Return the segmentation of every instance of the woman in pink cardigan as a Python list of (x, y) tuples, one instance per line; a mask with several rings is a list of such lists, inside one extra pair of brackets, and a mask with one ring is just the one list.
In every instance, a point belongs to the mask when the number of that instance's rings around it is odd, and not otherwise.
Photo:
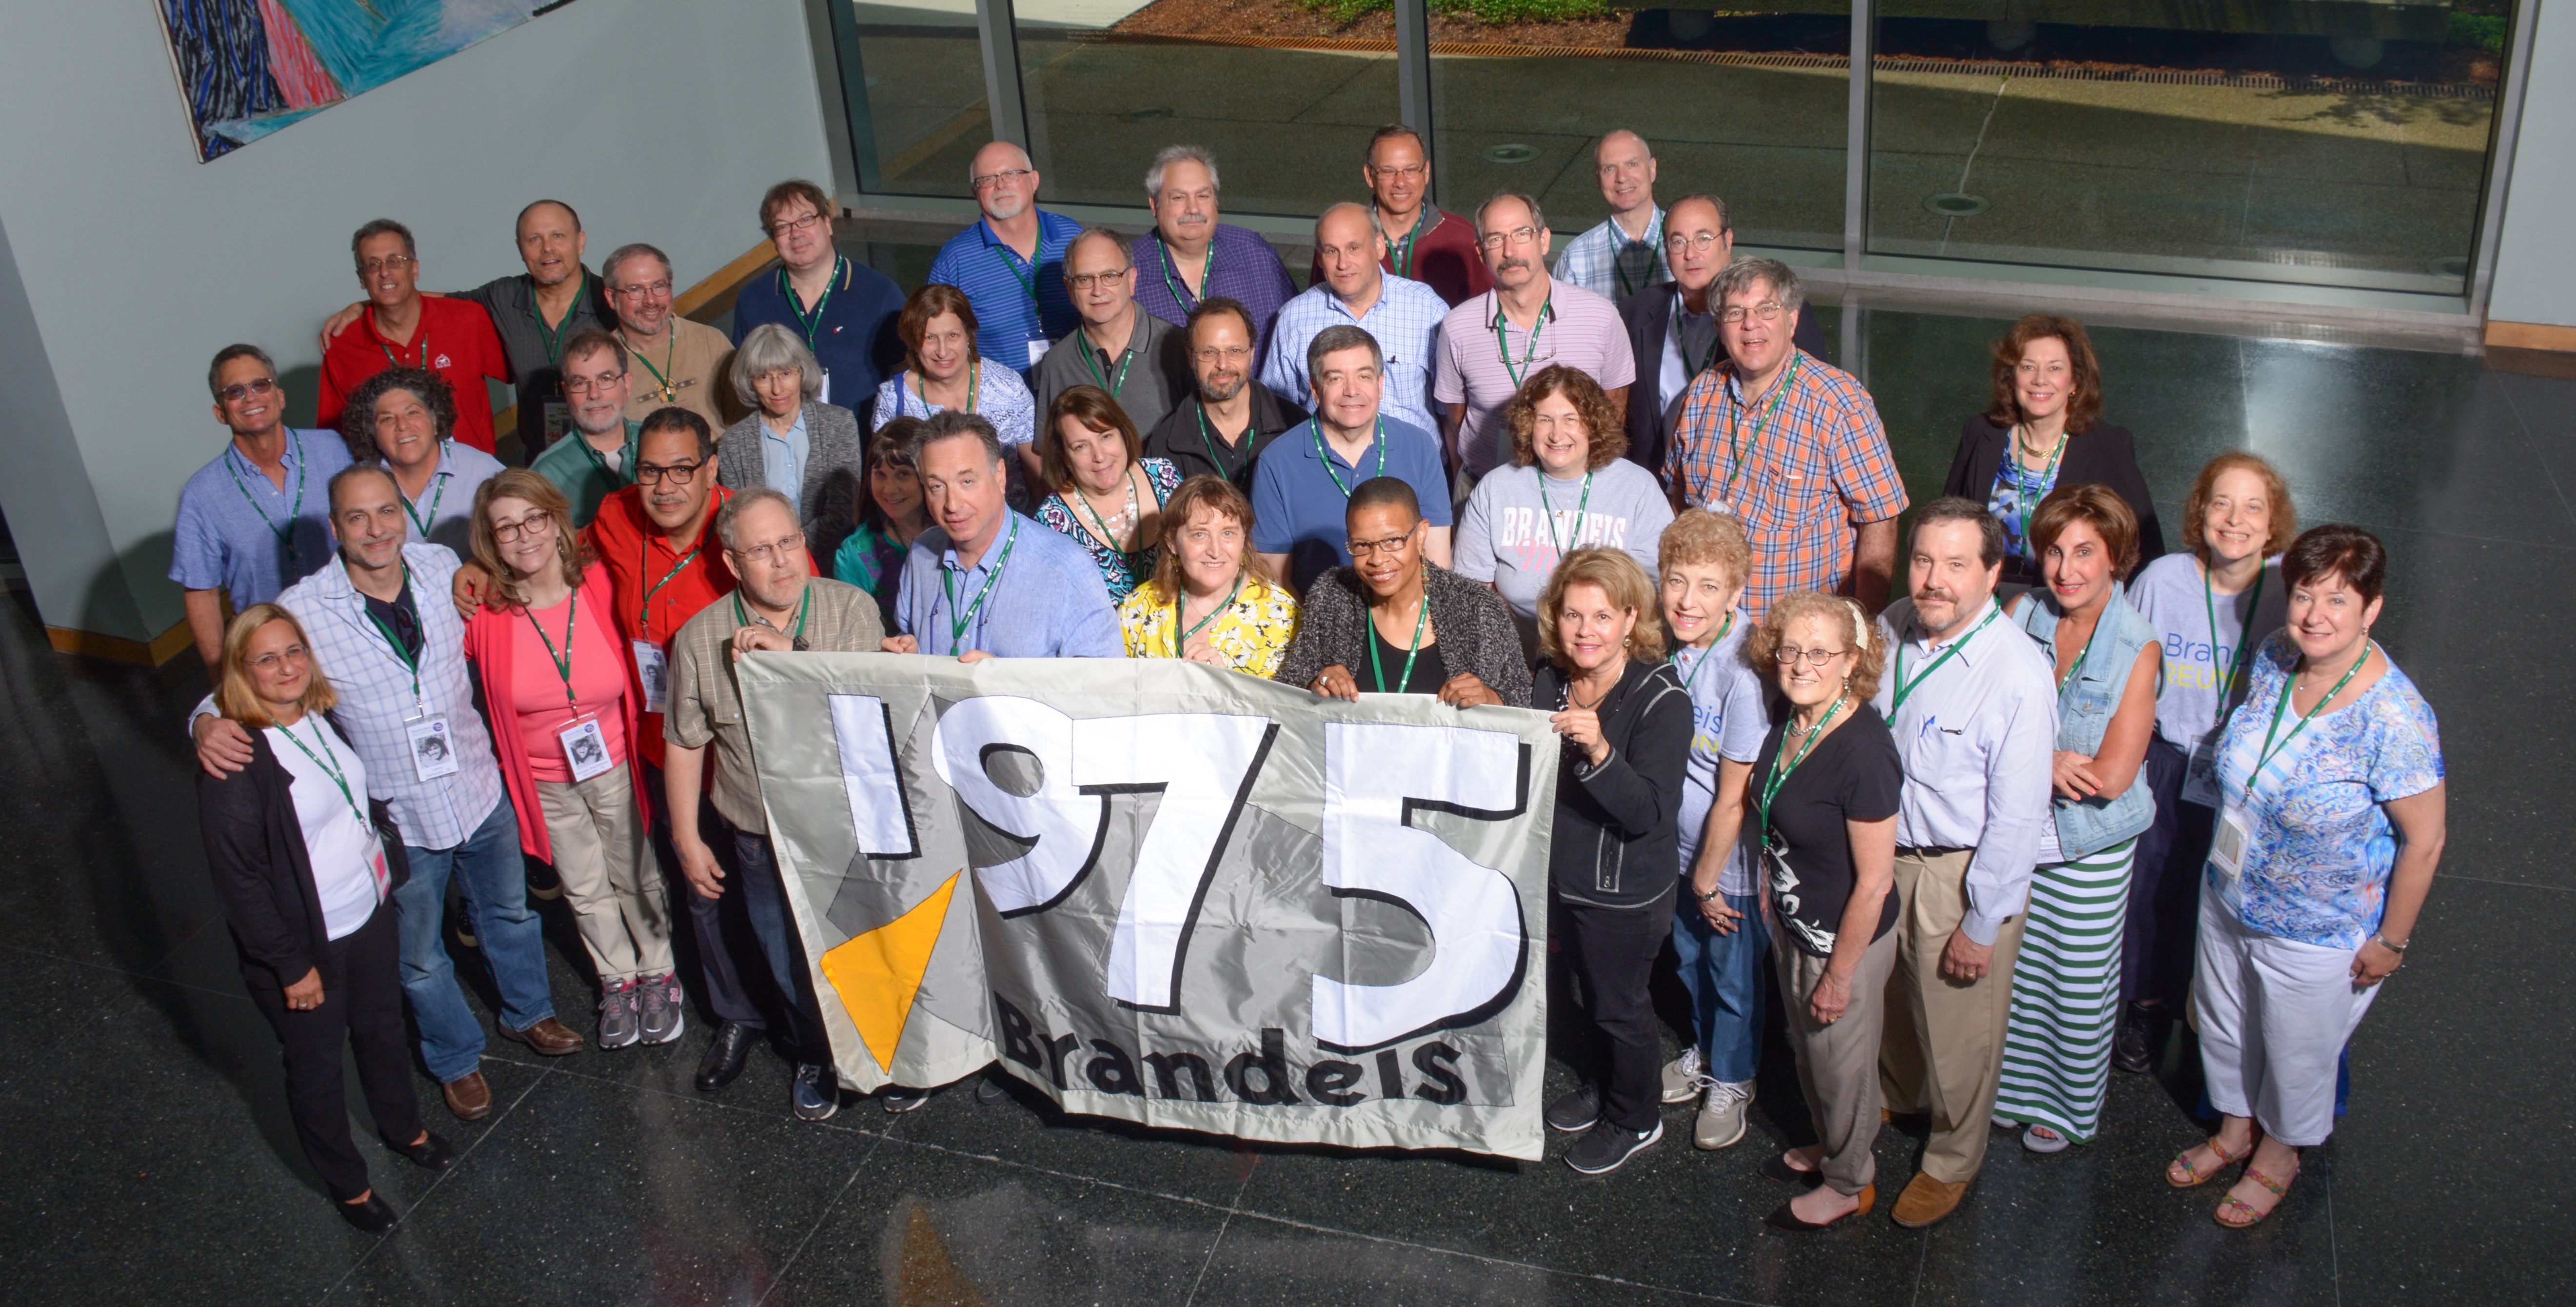
[(531, 471), (508, 468), (478, 488), (472, 519), (472, 549), (503, 607), (480, 610), (466, 626), (464, 649), (477, 668), (506, 785), (517, 808), (523, 850), (554, 865), (603, 986), (596, 1037), (602, 1049), (675, 1041), (684, 1029), (682, 993), (673, 967), (670, 912), (657, 861), (646, 848), (650, 798), (629, 753), (638, 729), (641, 692), (613, 624), (611, 580), (574, 536), (567, 499), (548, 479)]

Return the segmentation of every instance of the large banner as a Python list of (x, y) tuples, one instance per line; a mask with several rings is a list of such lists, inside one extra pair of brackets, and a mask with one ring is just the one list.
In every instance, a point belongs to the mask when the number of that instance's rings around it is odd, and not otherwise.
[(1426, 696), (1372, 695), (1353, 705), (1181, 660), (956, 661), (896, 654), (753, 654), (738, 670), (773, 836), (841, 1076), (854, 1087), (945, 1085), (994, 1061), (1073, 1111), (1271, 1141), (1471, 1150), (1529, 1159), (1540, 1157), (1547, 863), (1559, 743), (1540, 712), (1503, 708), (1452, 709)]

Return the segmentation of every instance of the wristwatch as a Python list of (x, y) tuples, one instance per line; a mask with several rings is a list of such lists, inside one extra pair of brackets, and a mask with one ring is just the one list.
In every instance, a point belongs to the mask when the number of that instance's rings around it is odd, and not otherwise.
[(1694, 893), (1698, 902), (1705, 903), (1719, 897), (1723, 893), (1722, 889), (1713, 889), (1705, 893), (1699, 893), (1694, 889)]

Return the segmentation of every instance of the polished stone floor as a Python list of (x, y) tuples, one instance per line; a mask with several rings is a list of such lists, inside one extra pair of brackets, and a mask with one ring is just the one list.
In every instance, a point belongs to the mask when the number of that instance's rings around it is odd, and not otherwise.
[[(2553, 671), (2576, 641), (2576, 615), (2535, 583), (2576, 563), (2576, 382), (2503, 374), (2461, 355), (2156, 330), (2101, 330), (2113, 419), (2137, 430), (2151, 481), (2169, 516), (2210, 452), (2247, 445), (2283, 463), (2306, 521), (2358, 521), (2383, 535), (2395, 558), (2382, 637), (2442, 713), (2454, 797), (2450, 848), (2412, 955), (2353, 1043), (2351, 1114), (2266, 1226), (2236, 1234), (2212, 1224), (2213, 1191), (2169, 1191), (2159, 1165), (2197, 1135), (2195, 1061), (2176, 1044), (2157, 1078), (2117, 1076), (2100, 1143), (2049, 1159), (2000, 1145), (1958, 1217), (1914, 1233), (1878, 1214), (1819, 1236), (1787, 1237), (1758, 1221), (1783, 1195), (1753, 1171), (1803, 1120), (1785, 1054), (1774, 1048), (1743, 1145), (1697, 1154), (1677, 1134), (1610, 1176), (1584, 1179), (1560, 1165), (1259, 1148), (1105, 1128), (951, 1090), (907, 1117), (859, 1100), (820, 1126), (788, 1116), (785, 1068), (766, 1052), (719, 1098), (690, 1088), (705, 1017), (674, 1047), (542, 1060), (498, 1042), (486, 1064), (498, 1110), (472, 1127), (429, 1109), (465, 1156), (435, 1180), (364, 1143), (404, 1221), (385, 1237), (358, 1236), (329, 1214), (285, 1121), (275, 1043), (244, 997), (198, 847), (179, 715), (202, 689), (188, 659), (149, 673), (54, 655), (22, 604), (0, 608), (0, 995), (0, 1282), (13, 1302), (762, 1303), (1322, 1303), (2363, 1304), (2566, 1301), (2576, 1266), (2576, 1223), (2553, 1178), (2576, 1174), (2576, 1132), (2567, 1123), (2576, 900), (2563, 754), (2576, 714)], [(1917, 501), (1936, 491), (1960, 417), (1982, 404), (1988, 320), (1878, 310), (1860, 325), (1873, 385)], [(551, 921), (558, 1010), (586, 1032), (592, 993), (567, 921)], [(1890, 1186), (1911, 1173), (1918, 1138), (1890, 1127), (1878, 1147)]]

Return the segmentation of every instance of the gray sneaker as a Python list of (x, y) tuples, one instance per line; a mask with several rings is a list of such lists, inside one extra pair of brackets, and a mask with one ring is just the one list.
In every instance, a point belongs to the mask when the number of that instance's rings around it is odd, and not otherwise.
[(1746, 1112), (1754, 1086), (1752, 1082), (1730, 1083), (1711, 1081), (1708, 1086), (1694, 1124), (1693, 1144), (1699, 1150), (1719, 1150), (1737, 1143), (1744, 1136)]
[(608, 982), (600, 1002), (596, 1037), (602, 1050), (623, 1048), (637, 1043), (641, 1031), (636, 980)]
[(684, 1004), (681, 987), (674, 972), (655, 977), (644, 977), (638, 983), (642, 1029), (641, 1042), (650, 1045), (664, 1044), (679, 1039), (685, 1028)]
[(1701, 1050), (1695, 1045), (1684, 1049), (1680, 1056), (1665, 1065), (1661, 1073), (1661, 1101), (1667, 1105), (1687, 1102), (1710, 1083), (1703, 1075), (1703, 1064)]

